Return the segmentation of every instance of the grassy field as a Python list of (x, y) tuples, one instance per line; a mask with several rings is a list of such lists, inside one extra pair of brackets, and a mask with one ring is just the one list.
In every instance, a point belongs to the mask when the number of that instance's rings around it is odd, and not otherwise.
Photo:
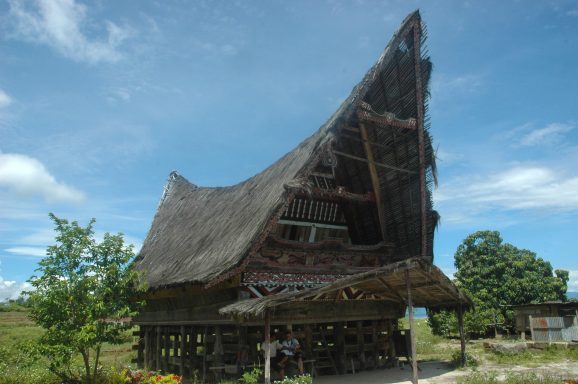
[[(45, 358), (34, 353), (33, 343), (42, 335), (42, 329), (29, 320), (26, 311), (0, 312), (0, 384), (9, 384), (24, 383), (31, 384), (40, 383), (45, 384), (60, 383), (57, 377), (47, 370), (48, 363)], [(132, 342), (131, 331), (126, 333), (126, 343), (119, 345), (105, 345), (102, 354), (102, 366), (107, 367), (119, 367), (129, 365), (135, 353), (131, 350)], [(81, 372), (82, 366), (80, 358), (75, 364), (75, 370)]]

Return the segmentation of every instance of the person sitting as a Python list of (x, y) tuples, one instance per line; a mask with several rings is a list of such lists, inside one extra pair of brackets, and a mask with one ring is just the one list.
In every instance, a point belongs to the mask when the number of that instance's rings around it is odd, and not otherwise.
[(304, 374), (302, 354), (301, 351), (301, 347), (298, 340), (292, 337), (292, 333), (288, 330), (285, 334), (285, 339), (281, 344), (281, 354), (283, 355), (279, 363), (280, 373), (282, 380), (285, 376), (285, 368), (290, 359), (292, 359), (297, 362), (297, 364), (300, 374), (302, 375)]
[(277, 367), (280, 361), (280, 357), (277, 352), (281, 349), (281, 345), (278, 339), (274, 333), (270, 333), (270, 340), (268, 344), (265, 340), (261, 345), (261, 349), (263, 353), (264, 358), (266, 358), (267, 350), (269, 350), (270, 355), (270, 361), (271, 367)]

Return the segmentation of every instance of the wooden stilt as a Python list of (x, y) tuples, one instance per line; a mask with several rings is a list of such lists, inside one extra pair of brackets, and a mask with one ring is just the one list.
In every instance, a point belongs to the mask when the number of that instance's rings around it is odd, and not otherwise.
[(461, 357), (461, 362), (462, 366), (466, 366), (467, 363), (466, 358), (466, 351), (465, 336), (464, 327), (463, 312), (463, 308), (461, 304), (458, 307), (457, 315), (458, 317), (458, 322), (460, 338), (461, 352), (460, 359)]
[(164, 358), (162, 362), (162, 369), (168, 372), (169, 368), (170, 346), (170, 330), (169, 326), (165, 326), (163, 335), (164, 343), (163, 350), (164, 348)]
[(150, 367), (150, 347), (151, 349), (150, 342), (150, 331), (149, 326), (140, 326), (145, 328), (144, 345), (144, 369), (149, 371)]
[(387, 328), (388, 342), (387, 347), (388, 361), (393, 364), (395, 360), (396, 356), (395, 346), (393, 337), (394, 327), (393, 320), (388, 318), (387, 323)]
[(412, 384), (418, 384), (418, 372), (416, 350), (415, 328), (414, 321), (414, 311), (412, 299), (411, 288), (411, 282), (409, 276), (409, 270), (405, 270), (405, 274), (407, 293), (407, 301), (409, 313), (410, 337), (411, 352), (412, 368)]
[[(216, 325), (215, 330), (214, 355), (214, 367), (223, 366), (223, 351), (224, 353), (223, 344), (222, 329), (220, 325)], [(217, 382), (221, 380), (222, 372), (221, 370), (215, 370), (215, 377)]]
[(185, 369), (186, 349), (185, 345), (186, 343), (186, 336), (185, 327), (183, 324), (180, 328), (180, 364), (179, 371), (181, 376), (185, 376)]
[(160, 370), (161, 368), (161, 355), (162, 351), (161, 338), (162, 327), (157, 325), (156, 329), (156, 333), (155, 354), (155, 364), (154, 369), (156, 370)]
[(346, 358), (345, 347), (344, 326), (343, 322), (338, 322), (334, 324), (334, 338), (336, 354), (336, 365), (339, 373), (344, 374), (346, 370)]
[(363, 323), (362, 321), (358, 321), (356, 322), (357, 332), (358, 355), (358, 358), (360, 366), (359, 369), (360, 371), (366, 369), (365, 349), (364, 342), (364, 334)]
[(268, 310), (265, 313), (265, 324), (264, 328), (266, 349), (265, 350), (265, 384), (271, 384), (271, 357), (270, 342), (271, 344), (270, 335), (270, 314)]

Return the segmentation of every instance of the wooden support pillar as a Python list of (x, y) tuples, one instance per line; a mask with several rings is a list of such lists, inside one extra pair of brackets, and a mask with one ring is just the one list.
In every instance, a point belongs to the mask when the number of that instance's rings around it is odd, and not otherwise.
[(161, 337), (162, 327), (160, 326), (156, 326), (156, 331), (155, 356), (155, 360), (154, 369), (156, 370), (160, 370), (161, 368), (161, 358), (162, 350)]
[(203, 370), (202, 375), (202, 382), (204, 383), (206, 379), (207, 365), (207, 345), (208, 347), (207, 341), (209, 330), (209, 326), (205, 326), (205, 328), (202, 341), (203, 341), (203, 359), (202, 366)]
[(418, 384), (418, 373), (417, 360), (415, 332), (414, 315), (414, 311), (412, 299), (411, 282), (409, 276), (409, 270), (405, 270), (405, 274), (407, 294), (407, 302), (409, 314), (410, 336), (411, 355), (412, 365), (412, 384)]
[(197, 347), (197, 329), (191, 325), (189, 329), (188, 359), (188, 363), (190, 370), (190, 377), (192, 377), (196, 367)]
[(312, 359), (313, 357), (313, 333), (312, 328), (310, 324), (305, 324), (304, 326), (305, 340), (305, 352), (308, 359)]
[(265, 384), (271, 384), (271, 354), (270, 323), (270, 312), (266, 309), (265, 316), (265, 323), (264, 328), (266, 349), (265, 350), (265, 372), (264, 374)]
[(180, 358), (180, 367), (179, 371), (181, 376), (185, 376), (185, 361), (187, 353), (186, 346), (186, 333), (185, 326), (181, 324), (180, 331), (180, 352), (179, 356)]
[(169, 368), (170, 344), (170, 329), (169, 325), (164, 327), (164, 332), (163, 336), (164, 340), (164, 358), (162, 364), (162, 369), (168, 372)]
[(360, 366), (359, 370), (362, 370), (366, 368), (365, 350), (364, 339), (364, 335), (363, 322), (361, 321), (357, 321), (356, 323), (357, 329), (357, 333), (358, 355)]
[(464, 327), (463, 312), (463, 308), (461, 304), (458, 307), (457, 315), (458, 319), (458, 323), (460, 339), (461, 353), (460, 357), (462, 366), (465, 367), (467, 362), (466, 359), (466, 351), (465, 336)]
[(393, 364), (396, 358), (395, 343), (394, 344), (393, 334), (395, 329), (394, 328), (393, 320), (391, 319), (387, 319), (387, 328), (388, 342), (387, 349), (388, 361)]
[(338, 322), (334, 324), (334, 336), (336, 355), (336, 363), (339, 374), (344, 374), (346, 371), (346, 360), (345, 345), (344, 326), (344, 322)]
[[(213, 354), (214, 358), (213, 361), (215, 366), (223, 366), (223, 344), (222, 329), (220, 325), (215, 325), (215, 338)], [(221, 381), (222, 371), (220, 370), (215, 370), (215, 377), (217, 382)]]
[(379, 349), (377, 321), (373, 319), (372, 324), (372, 332), (373, 354), (373, 367), (374, 369), (378, 367), (379, 355)]
[(150, 337), (150, 327), (148, 326), (141, 326), (141, 328), (144, 328), (144, 369), (149, 371), (150, 367), (150, 348), (151, 350), (150, 342), (151, 344)]

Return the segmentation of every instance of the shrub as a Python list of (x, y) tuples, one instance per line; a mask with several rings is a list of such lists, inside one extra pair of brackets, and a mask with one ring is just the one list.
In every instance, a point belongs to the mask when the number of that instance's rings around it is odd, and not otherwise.
[(244, 372), (240, 380), (239, 381), (244, 384), (255, 384), (259, 383), (260, 375), (261, 377), (262, 372), (263, 371), (258, 368), (254, 368), (252, 371), (248, 372)]
[[(461, 351), (457, 350), (452, 353), (452, 357), (451, 360), (453, 365), (457, 367), (463, 367), (462, 362), (461, 355)], [(465, 355), (465, 365), (469, 367), (474, 367), (478, 365), (478, 361), (475, 357), (470, 354), (466, 352)]]

